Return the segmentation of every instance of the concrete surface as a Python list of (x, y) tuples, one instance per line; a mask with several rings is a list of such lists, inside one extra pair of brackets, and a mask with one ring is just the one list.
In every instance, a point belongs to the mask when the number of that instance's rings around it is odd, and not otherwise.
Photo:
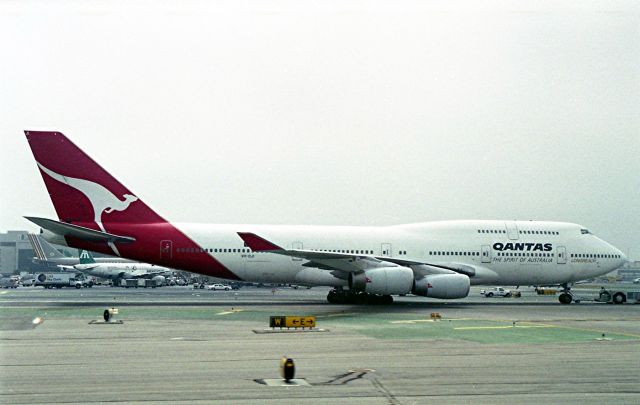
[[(640, 305), (612, 305), (591, 303), (563, 306), (552, 296), (538, 296), (526, 289), (521, 299), (480, 298), (476, 288), (466, 300), (444, 302), (416, 297), (400, 297), (393, 306), (366, 306), (330, 305), (324, 301), (327, 289), (265, 289), (247, 288), (234, 292), (195, 291), (185, 287), (130, 290), (99, 287), (91, 289), (45, 290), (39, 287), (0, 291), (0, 403), (213, 403), (319, 403), (415, 404), (439, 402), (450, 403), (640, 403)], [(266, 328), (270, 315), (317, 315), (318, 327), (330, 329), (328, 333), (297, 333), (255, 334), (252, 330)], [(279, 360), (284, 355), (295, 359), (297, 377), (305, 380), (310, 386), (267, 386), (263, 380), (279, 378)], [(118, 325), (90, 324), (91, 320), (101, 320), (104, 308), (112, 306), (119, 308)], [(430, 312), (440, 312), (442, 321), (431, 321)], [(32, 322), (37, 316), (45, 320), (40, 324)]]

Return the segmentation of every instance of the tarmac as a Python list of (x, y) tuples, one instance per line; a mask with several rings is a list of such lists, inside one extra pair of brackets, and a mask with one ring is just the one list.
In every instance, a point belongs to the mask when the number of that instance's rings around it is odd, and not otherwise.
[[(565, 404), (640, 403), (640, 305), (589, 303), (560, 305), (556, 296), (537, 296), (532, 290), (524, 289), (521, 298), (482, 298), (475, 287), (467, 299), (446, 301), (407, 296), (398, 298), (391, 306), (329, 305), (325, 299), (328, 289), (286, 289), (244, 288), (232, 292), (197, 290), (187, 287), (168, 287), (153, 289), (102, 288), (46, 290), (34, 286), (0, 291), (0, 404), (77, 403), (218, 403), (393, 404), (462, 403), (561, 403)], [(255, 333), (268, 328), (270, 315), (312, 315), (325, 333)], [(279, 367), (282, 356), (294, 359), (297, 382), (286, 384), (279, 377)], [(105, 308), (119, 308), (114, 323), (105, 324), (101, 317)], [(432, 320), (431, 313), (439, 313), (441, 320)]]

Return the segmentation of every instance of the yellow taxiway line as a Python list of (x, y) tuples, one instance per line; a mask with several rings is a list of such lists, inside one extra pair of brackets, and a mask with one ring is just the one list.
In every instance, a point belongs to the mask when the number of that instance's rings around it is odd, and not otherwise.
[(474, 330), (495, 329), (500, 329), (523, 328), (554, 328), (557, 326), (551, 325), (504, 325), (502, 326), (486, 326), (464, 327), (456, 327), (452, 329), (457, 330)]

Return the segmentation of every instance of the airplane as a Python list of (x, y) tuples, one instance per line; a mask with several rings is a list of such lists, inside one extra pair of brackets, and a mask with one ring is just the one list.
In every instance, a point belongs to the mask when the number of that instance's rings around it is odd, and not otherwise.
[[(34, 263), (49, 264), (59, 266), (73, 266), (80, 263), (80, 257), (69, 257), (64, 255), (40, 235), (29, 233), (28, 237), (36, 255), (33, 259)], [(118, 257), (112, 257), (104, 258), (93, 258), (98, 263), (132, 263), (132, 261)]]
[(93, 160), (62, 133), (53, 131), (24, 131), (59, 220), (29, 216), (24, 217), (41, 227), (45, 238), (54, 243), (229, 280), (333, 287), (326, 299), (331, 303), (391, 304), (394, 295), (410, 294), (441, 299), (455, 299), (467, 297), (471, 285), (561, 285), (563, 290), (558, 299), (564, 304), (572, 303), (571, 283), (608, 273), (626, 262), (625, 254), (580, 225), (566, 222), (491, 220), (440, 221), (388, 226), (223, 225), (171, 223), (159, 215)]
[[(172, 275), (173, 271), (169, 268), (143, 263), (137, 263), (133, 262), (127, 263), (97, 263), (89, 251), (83, 250), (79, 250), (79, 255), (80, 263), (72, 266), (70, 268), (88, 275), (101, 278), (109, 279), (118, 284), (118, 280), (125, 279), (146, 278), (153, 279), (157, 285), (165, 284), (166, 276)], [(60, 266), (65, 268), (68, 266)]]

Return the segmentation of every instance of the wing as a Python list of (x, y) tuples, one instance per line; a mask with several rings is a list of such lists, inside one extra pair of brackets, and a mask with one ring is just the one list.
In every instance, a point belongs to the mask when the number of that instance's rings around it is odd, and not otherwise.
[(79, 264), (72, 266), (75, 270), (82, 271), (88, 271), (99, 267), (101, 265), (97, 263), (91, 263), (89, 264)]
[(337, 270), (345, 272), (357, 272), (376, 267), (403, 266), (411, 268), (419, 276), (431, 274), (445, 274), (458, 273), (473, 277), (477, 274), (477, 267), (460, 263), (428, 263), (423, 261), (406, 258), (399, 259), (390, 257), (373, 255), (340, 253), (299, 249), (285, 249), (253, 233), (247, 232), (237, 232), (248, 247), (257, 252), (267, 252), (304, 259), (310, 261), (304, 264), (305, 267), (315, 267), (326, 270)]
[(238, 234), (244, 241), (246, 245), (254, 251), (261, 252), (267, 252), (309, 260), (309, 262), (304, 264), (305, 267), (315, 267), (326, 270), (338, 270), (344, 272), (359, 272), (370, 268), (396, 266), (392, 262), (381, 260), (372, 255), (350, 254), (318, 251), (299, 249), (284, 249), (261, 237), (252, 233), (239, 232)]
[(133, 270), (128, 273), (131, 277), (132, 278), (152, 278), (158, 275), (163, 275), (161, 274), (165, 272), (164, 271), (158, 270), (147, 270), (142, 269), (138, 270)]

